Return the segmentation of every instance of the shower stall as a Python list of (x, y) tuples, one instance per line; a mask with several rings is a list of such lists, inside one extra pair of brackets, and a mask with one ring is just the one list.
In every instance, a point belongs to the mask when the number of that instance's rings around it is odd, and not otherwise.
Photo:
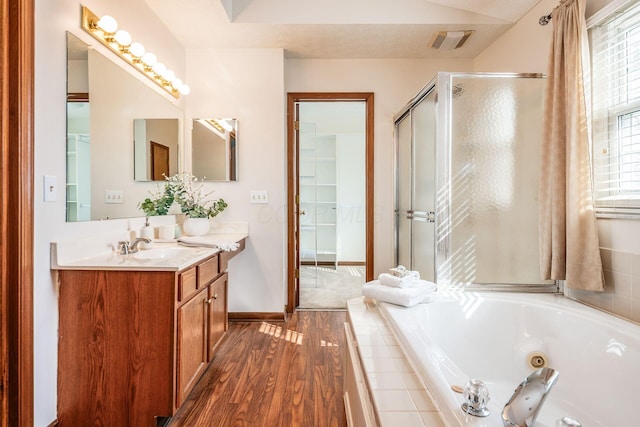
[(422, 277), (440, 284), (468, 289), (501, 290), (557, 291), (555, 281), (542, 280), (539, 271), (538, 238), (538, 178), (540, 173), (544, 80), (541, 74), (501, 74), (441, 72), (395, 116), (396, 173), (396, 263), (420, 272)]

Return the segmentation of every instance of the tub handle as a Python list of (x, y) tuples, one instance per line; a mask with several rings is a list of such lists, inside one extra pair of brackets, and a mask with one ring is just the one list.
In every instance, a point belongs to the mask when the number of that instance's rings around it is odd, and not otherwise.
[(463, 411), (468, 414), (479, 417), (487, 417), (490, 413), (486, 406), (490, 399), (488, 389), (484, 383), (480, 380), (472, 379), (465, 385), (463, 392), (463, 396), (466, 401), (462, 405)]

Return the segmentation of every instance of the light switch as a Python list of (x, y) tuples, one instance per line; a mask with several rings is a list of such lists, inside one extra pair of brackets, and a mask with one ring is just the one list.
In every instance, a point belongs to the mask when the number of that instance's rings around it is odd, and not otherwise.
[(44, 194), (44, 202), (55, 202), (57, 199), (57, 176), (44, 176), (43, 184), (44, 186), (43, 192)]
[(123, 202), (123, 190), (105, 190), (105, 203), (108, 204), (122, 204)]
[(255, 204), (265, 204), (269, 203), (268, 195), (268, 191), (266, 190), (252, 190), (250, 193), (250, 203)]

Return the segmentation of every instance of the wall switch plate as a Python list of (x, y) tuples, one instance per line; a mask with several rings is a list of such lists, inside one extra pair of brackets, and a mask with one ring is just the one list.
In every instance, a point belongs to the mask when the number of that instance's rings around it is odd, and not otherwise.
[(252, 190), (250, 193), (250, 203), (255, 204), (265, 204), (269, 203), (268, 192), (267, 190)]
[(122, 204), (123, 202), (123, 190), (105, 190), (105, 203), (108, 204)]
[(57, 176), (44, 176), (43, 184), (44, 202), (55, 202), (57, 199)]

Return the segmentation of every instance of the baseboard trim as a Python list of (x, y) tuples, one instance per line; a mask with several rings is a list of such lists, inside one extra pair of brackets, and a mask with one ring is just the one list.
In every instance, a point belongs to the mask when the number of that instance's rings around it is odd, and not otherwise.
[(261, 321), (282, 322), (286, 321), (286, 314), (283, 312), (228, 312), (228, 318), (229, 322)]

